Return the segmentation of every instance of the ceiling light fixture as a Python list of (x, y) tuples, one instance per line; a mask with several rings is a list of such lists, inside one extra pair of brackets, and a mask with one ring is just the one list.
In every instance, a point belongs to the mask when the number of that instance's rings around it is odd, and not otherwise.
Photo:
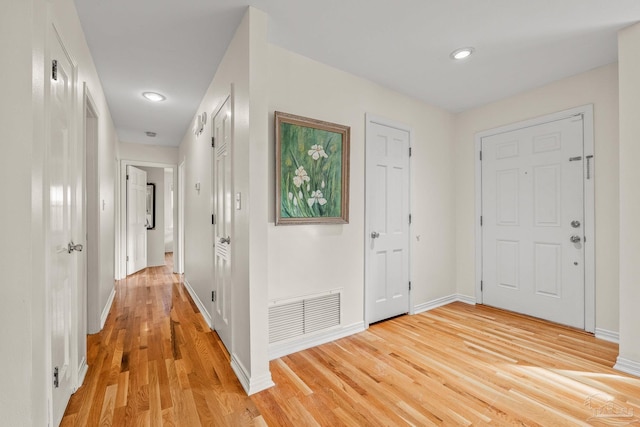
[(142, 95), (144, 97), (148, 100), (154, 102), (158, 102), (163, 101), (167, 98), (163, 95), (155, 92), (143, 92)]
[(144, 133), (147, 135), (145, 136), (152, 137), (156, 137), (157, 133), (156, 132), (148, 131)]
[(452, 52), (451, 51), (450, 57), (451, 59), (456, 60), (461, 60), (467, 58), (476, 51), (473, 47), (465, 47), (463, 48), (457, 49)]

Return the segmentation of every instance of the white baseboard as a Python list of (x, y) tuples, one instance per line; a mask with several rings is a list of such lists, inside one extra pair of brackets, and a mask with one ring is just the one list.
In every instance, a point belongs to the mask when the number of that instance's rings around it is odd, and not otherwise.
[(83, 357), (78, 370), (78, 381), (76, 386), (76, 390), (82, 386), (84, 382), (84, 380), (88, 371), (88, 367), (86, 358), (84, 357)]
[(477, 302), (475, 297), (471, 296), (464, 295), (460, 294), (456, 294), (456, 300), (470, 305), (476, 305)]
[(231, 358), (231, 366), (233, 370), (248, 396), (260, 392), (275, 385), (269, 371), (262, 375), (257, 377), (251, 377), (247, 370), (235, 355), (234, 353)]
[(614, 369), (636, 376), (640, 377), (640, 362), (635, 361), (618, 357), (615, 365)]
[(280, 343), (274, 343), (269, 345), (269, 359), (271, 360), (313, 347), (333, 341), (366, 330), (364, 323), (361, 321), (348, 326), (314, 334), (310, 336), (306, 336)]
[(459, 294), (454, 294), (447, 296), (443, 297), (424, 303), (414, 306), (414, 314), (418, 314), (424, 312), (458, 301), (472, 305), (476, 304), (475, 298)]
[(595, 328), (595, 336), (596, 338), (611, 342), (618, 344), (619, 342), (619, 333), (614, 331), (611, 331), (599, 328)]
[(110, 295), (105, 306), (102, 311), (100, 319), (100, 330), (102, 330), (103, 329), (115, 298), (115, 286), (112, 290)]
[(184, 285), (191, 297), (195, 303), (208, 326), (213, 330), (213, 325), (212, 318), (209, 312), (192, 287), (186, 278), (184, 280)]

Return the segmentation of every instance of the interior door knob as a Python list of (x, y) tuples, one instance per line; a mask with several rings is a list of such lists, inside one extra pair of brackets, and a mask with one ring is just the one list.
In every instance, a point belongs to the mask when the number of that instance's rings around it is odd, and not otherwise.
[(574, 235), (570, 237), (570, 241), (573, 243), (579, 243), (581, 241), (581, 237), (577, 235)]
[(576, 220), (572, 220), (574, 221), (571, 221), (571, 225), (573, 228), (577, 228), (580, 227), (581, 224), (580, 221)]
[(381, 235), (378, 232), (374, 231), (372, 232), (371, 233), (371, 238), (375, 239), (379, 237)]
[(230, 244), (230, 236), (227, 236), (225, 239), (224, 237), (219, 239), (219, 243), (223, 244), (225, 243)]
[(74, 244), (74, 242), (72, 240), (68, 245), (68, 253), (75, 251), (81, 252), (83, 249), (83, 245), (81, 244)]

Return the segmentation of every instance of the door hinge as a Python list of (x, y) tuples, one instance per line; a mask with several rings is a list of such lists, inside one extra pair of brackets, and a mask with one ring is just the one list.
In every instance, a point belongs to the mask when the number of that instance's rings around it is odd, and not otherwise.
[(409, 224), (413, 223), (412, 222), (412, 216), (413, 215), (409, 214)]
[(215, 147), (215, 137), (211, 137), (211, 146), (214, 147)]
[(483, 290), (483, 282), (482, 279), (480, 284), (481, 286), (481, 293)]
[(480, 216), (480, 226), (483, 226), (483, 216)]
[(59, 386), (59, 369), (58, 367), (54, 367), (53, 376), (53, 384), (54, 388), (58, 388)]
[(129, 176), (128, 173), (126, 176), (126, 180), (129, 180)]
[(59, 80), (58, 79), (58, 64), (56, 59), (52, 60), (52, 79), (55, 81)]
[(413, 290), (412, 289), (412, 284), (410, 280), (409, 282), (409, 291)]
[(409, 157), (413, 156), (412, 155), (412, 147), (409, 147)]
[(482, 161), (482, 151), (480, 151), (479, 154), (479, 160)]
[(214, 302), (216, 301), (216, 291), (214, 291), (216, 290), (212, 291), (212, 296), (211, 294), (212, 302)]
[(213, 214), (211, 215), (212, 221), (212, 225), (215, 225), (216, 221), (215, 223), (215, 214)]
[(129, 261), (129, 257), (127, 254), (126, 259), (127, 263)]

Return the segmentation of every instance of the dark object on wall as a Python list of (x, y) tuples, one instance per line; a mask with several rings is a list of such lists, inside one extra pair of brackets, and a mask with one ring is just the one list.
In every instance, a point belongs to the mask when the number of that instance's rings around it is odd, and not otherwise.
[(155, 229), (155, 184), (151, 183), (147, 183), (146, 202), (146, 228), (149, 230)]

